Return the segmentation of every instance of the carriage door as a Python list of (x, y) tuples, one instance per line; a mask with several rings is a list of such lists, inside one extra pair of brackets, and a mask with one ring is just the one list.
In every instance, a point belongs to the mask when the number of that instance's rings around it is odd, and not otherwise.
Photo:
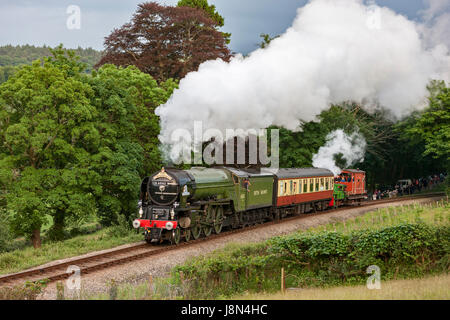
[(355, 193), (358, 194), (362, 194), (364, 189), (364, 185), (363, 176), (362, 174), (355, 174), (355, 178), (356, 188)]

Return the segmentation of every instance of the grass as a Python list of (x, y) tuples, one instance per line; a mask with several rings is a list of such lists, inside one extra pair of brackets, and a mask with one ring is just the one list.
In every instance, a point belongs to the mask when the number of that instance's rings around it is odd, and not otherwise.
[(398, 300), (441, 299), (450, 300), (450, 274), (440, 275), (416, 279), (398, 280), (382, 281), (380, 290), (375, 289), (369, 290), (365, 285), (351, 286), (344, 286), (329, 288), (309, 288), (297, 290), (288, 290), (284, 293), (281, 292), (272, 294), (265, 293), (251, 294), (247, 293), (242, 295), (231, 297), (231, 299), (260, 300), (373, 300), (380, 299), (389, 300), (393, 299)]
[[(189, 279), (185, 273), (180, 284), (180, 275), (173, 272), (170, 277), (154, 279), (137, 285), (128, 284), (116, 285), (113, 298), (126, 300), (143, 299), (195, 299), (200, 294), (197, 290), (204, 291), (206, 297), (223, 299), (227, 298), (236, 299), (445, 299), (449, 298), (450, 280), (448, 274), (416, 279), (423, 276), (423, 273), (410, 273), (400, 274), (396, 279), (413, 278), (415, 280), (382, 280), (382, 290), (369, 290), (363, 285), (333, 287), (333, 284), (324, 283), (314, 287), (305, 284), (301, 290), (295, 290), (286, 294), (276, 293), (269, 294), (270, 290), (260, 289), (244, 295), (234, 296), (217, 295), (218, 286), (234, 286), (236, 279), (231, 279), (231, 283), (214, 283), (215, 279), (210, 279), (206, 282), (204, 287), (192, 286), (190, 281), (195, 281), (195, 279)], [(426, 224), (442, 226), (450, 224), (450, 205), (446, 202), (442, 201), (428, 205), (406, 205), (394, 208), (392, 207), (369, 212), (362, 216), (346, 221), (337, 221), (311, 229), (298, 231), (300, 233), (307, 233), (318, 234), (326, 230), (331, 231), (337, 230), (343, 233), (350, 233), (357, 230), (376, 230), (391, 226), (407, 223), (425, 222)], [(221, 261), (226, 264), (232, 263), (233, 257), (244, 258), (248, 256), (256, 257), (267, 249), (267, 242), (250, 244), (229, 244), (225, 247), (192, 260), (204, 264), (208, 262)], [(109, 292), (95, 295), (80, 297), (84, 299), (110, 299), (111, 291), (109, 288)], [(279, 285), (279, 268), (272, 276), (266, 272), (265, 277), (272, 277), (274, 281), (274, 287), (272, 292), (276, 292)], [(216, 272), (222, 274), (229, 265), (220, 267), (220, 263), (214, 264), (217, 268)], [(188, 260), (183, 266), (199, 267)], [(250, 287), (246, 287), (246, 291), (251, 291)], [(293, 285), (297, 282), (288, 281)]]
[(444, 225), (450, 223), (450, 204), (443, 200), (427, 204), (413, 204), (394, 207), (389, 207), (372, 211), (358, 217), (345, 220), (333, 217), (331, 223), (306, 230), (300, 230), (299, 233), (316, 233), (324, 231), (335, 231), (347, 234), (353, 231), (360, 230), (375, 230), (404, 223), (413, 223), (422, 222), (433, 225)]
[(119, 236), (113, 235), (114, 227), (103, 229), (94, 233), (86, 235), (80, 235), (64, 241), (43, 243), (41, 249), (35, 249), (31, 247), (24, 248), (4, 253), (0, 253), (0, 274), (6, 274), (20, 271), (56, 260), (67, 258), (84, 254), (94, 251), (109, 249), (115, 247), (125, 244), (136, 242), (142, 240), (142, 235), (132, 231), (126, 233)]

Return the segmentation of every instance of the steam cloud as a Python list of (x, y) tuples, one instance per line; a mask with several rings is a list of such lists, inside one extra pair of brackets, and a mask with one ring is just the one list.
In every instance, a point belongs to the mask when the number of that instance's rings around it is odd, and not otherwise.
[[(437, 38), (427, 39), (430, 27), (411, 21), (387, 8), (374, 5), (365, 5), (362, 0), (313, 0), (299, 10), (292, 26), (265, 49), (258, 49), (245, 58), (238, 54), (229, 64), (220, 60), (204, 62), (197, 72), (190, 73), (180, 82), (180, 86), (166, 104), (159, 107), (155, 112), (161, 117), (161, 128), (160, 141), (174, 149), (181, 149), (170, 139), (173, 131), (183, 127), (192, 133), (194, 121), (202, 121), (204, 129), (216, 128), (224, 132), (226, 128), (265, 128), (271, 125), (281, 126), (291, 130), (300, 130), (299, 121), (311, 121), (331, 104), (350, 100), (361, 104), (369, 111), (379, 107), (388, 108), (397, 119), (425, 105), (426, 85), (432, 77), (449, 81), (450, 59), (447, 46), (443, 43), (436, 44)], [(425, 14), (432, 15), (431, 10)]]
[(328, 170), (332, 171), (336, 177), (342, 170), (335, 162), (335, 156), (342, 155), (342, 157), (345, 161), (345, 167), (348, 167), (363, 161), (366, 147), (366, 142), (363, 136), (359, 132), (355, 132), (348, 136), (341, 128), (328, 134), (326, 138), (327, 142), (324, 146), (320, 147), (317, 154), (313, 155), (312, 163), (314, 167), (330, 169)]

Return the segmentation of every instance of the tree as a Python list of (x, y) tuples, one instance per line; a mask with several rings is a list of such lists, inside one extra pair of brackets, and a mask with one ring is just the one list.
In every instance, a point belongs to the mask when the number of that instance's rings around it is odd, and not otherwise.
[(431, 155), (435, 158), (443, 159), (447, 165), (447, 169), (450, 169), (450, 88), (446, 86), (445, 81), (433, 81), (428, 87), (430, 93), (429, 100), (429, 106), (417, 119), (415, 125), (408, 130), (409, 133), (421, 137), (425, 142), (425, 155)]
[(160, 157), (158, 145), (159, 121), (154, 111), (157, 106), (167, 101), (177, 84), (172, 79), (159, 85), (151, 76), (140, 71), (134, 66), (123, 68), (110, 65), (105, 65), (91, 75), (83, 74), (84, 66), (73, 51), (66, 51), (58, 46), (51, 57), (36, 61), (32, 65), (19, 68), (16, 74), (0, 86), (0, 205), (5, 204), (11, 226), (15, 233), (30, 236), (35, 247), (40, 247), (40, 231), (49, 214), (54, 220), (50, 235), (54, 240), (64, 238), (64, 228), (67, 221), (82, 220), (97, 213), (104, 225), (116, 224), (119, 214), (128, 217), (135, 213), (141, 177), (160, 168)]
[(11, 224), (16, 233), (30, 235), (36, 248), (40, 246), (40, 231), (46, 214), (54, 217), (54, 237), (59, 237), (67, 217), (72, 215), (81, 217), (93, 212), (95, 206), (93, 195), (89, 192), (98, 175), (89, 168), (90, 153), (99, 142), (100, 137), (93, 123), (97, 112), (90, 104), (91, 88), (78, 77), (83, 67), (70, 52), (67, 57), (60, 47), (52, 51), (54, 57), (36, 61), (30, 66), (25, 66), (19, 69), (14, 76), (0, 86), (0, 152), (1, 184), (7, 188), (6, 198), (8, 211), (12, 213)]
[[(209, 5), (207, 0), (179, 0), (177, 4), (178, 7), (187, 6), (185, 7), (197, 8), (202, 10), (206, 12), (208, 16), (216, 22), (218, 27), (223, 27), (225, 21), (223, 17), (217, 11), (215, 5)], [(230, 42), (231, 33), (221, 33), (223, 34), (227, 44), (231, 43)]]
[[(26, 64), (30, 64), (34, 61), (43, 57), (47, 57), (52, 56), (51, 48), (44, 45), (43, 47), (36, 47), (32, 45), (20, 45), (16, 46), (8, 45), (0, 46), (0, 67), (4, 66), (9, 67), (18, 66)], [(76, 55), (80, 57), (80, 61), (86, 64), (86, 71), (90, 72), (95, 64), (101, 59), (101, 52), (90, 48), (84, 49), (79, 47), (74, 50)]]
[(110, 225), (117, 222), (118, 217), (122, 215), (128, 218), (135, 213), (141, 178), (145, 175), (160, 169), (161, 158), (159, 150), (158, 134), (160, 130), (158, 117), (154, 113), (155, 108), (159, 105), (166, 102), (177, 85), (172, 79), (159, 85), (151, 76), (140, 71), (134, 66), (123, 68), (112, 65), (104, 65), (87, 80), (94, 92), (92, 103), (98, 112), (97, 127), (101, 136), (99, 151), (93, 158), (92, 169), (99, 174), (101, 180), (102, 192), (97, 195), (98, 214), (103, 225)]
[(228, 61), (230, 57), (230, 53), (223, 35), (214, 28), (218, 26), (217, 22), (208, 17), (204, 11), (195, 8), (162, 6), (153, 2), (140, 4), (130, 23), (125, 24), (120, 28), (114, 30), (105, 40), (105, 54), (96, 67), (109, 63), (121, 66), (134, 65), (144, 72), (149, 74), (159, 82), (163, 82), (171, 78), (176, 79), (182, 79), (188, 72), (196, 71), (202, 62), (219, 58)]

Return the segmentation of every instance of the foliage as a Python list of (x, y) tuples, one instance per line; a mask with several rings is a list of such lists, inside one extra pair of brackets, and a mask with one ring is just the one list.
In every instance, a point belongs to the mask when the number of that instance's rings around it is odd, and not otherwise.
[(202, 62), (219, 58), (228, 61), (231, 56), (223, 34), (216, 30), (217, 22), (208, 17), (205, 12), (200, 9), (183, 6), (179, 7), (162, 6), (154, 2), (139, 4), (137, 11), (130, 22), (115, 30), (105, 39), (105, 54), (96, 67), (109, 63), (122, 66), (135, 65), (142, 71), (150, 75), (160, 82), (170, 79), (182, 79), (189, 71), (196, 71)]
[(26, 282), (23, 286), (8, 287), (4, 287), (0, 288), (0, 300), (36, 300), (38, 296), (43, 290), (46, 286), (48, 282), (45, 280), (35, 282)]
[[(42, 61), (35, 61), (32, 65), (20, 68), (17, 73), (0, 87), (0, 124), (0, 161), (2, 184), (9, 186), (6, 196), (8, 209), (12, 212), (12, 225), (17, 234), (27, 234), (40, 229), (44, 221), (44, 215), (48, 213), (63, 224), (64, 216), (71, 215), (84, 216), (94, 208), (92, 193), (87, 192), (97, 176), (89, 169), (89, 154), (98, 142), (98, 133), (94, 128), (93, 121), (97, 112), (89, 103), (89, 97), (92, 93), (91, 88), (74, 75), (79, 74), (83, 66), (70, 56), (66, 58), (63, 50), (60, 47), (52, 51), (55, 58), (46, 58)], [(64, 68), (57, 65), (65, 62)], [(67, 59), (71, 60), (70, 64), (65, 63)]]
[[(186, 6), (187, 7), (196, 8), (201, 9), (206, 12), (209, 17), (216, 22), (218, 27), (223, 27), (225, 21), (223, 17), (217, 12), (215, 5), (209, 5), (207, 0), (179, 0), (177, 4), (178, 7)], [(230, 42), (231, 33), (223, 33), (224, 38), (226, 39), (226, 43), (229, 44)]]
[(117, 216), (121, 214), (128, 217), (135, 212), (141, 177), (158, 169), (161, 162), (160, 152), (158, 146), (159, 121), (154, 111), (157, 106), (167, 101), (176, 86), (175, 81), (169, 80), (158, 86), (157, 82), (148, 75), (143, 73), (133, 66), (121, 68), (111, 65), (105, 65), (86, 80), (94, 91), (91, 102), (98, 112), (98, 118), (97, 127), (102, 137), (97, 154), (93, 156), (92, 169), (99, 174), (103, 191), (97, 195), (98, 213), (104, 225), (110, 225), (116, 222)]
[(113, 226), (109, 229), (108, 234), (109, 235), (116, 238), (125, 237), (130, 234), (131, 228), (130, 223), (129, 223), (124, 215), (119, 215), (118, 217), (118, 221), (117, 225)]
[(107, 64), (91, 75), (83, 74), (84, 66), (73, 51), (65, 51), (61, 46), (52, 51), (53, 56), (35, 62), (30, 66), (22, 66), (13, 77), (0, 86), (0, 201), (6, 202), (11, 225), (17, 235), (32, 236), (35, 246), (40, 246), (40, 229), (50, 216), (54, 222), (48, 238), (57, 240), (67, 237), (64, 229), (66, 221), (80, 222), (97, 213), (104, 225), (116, 224), (118, 215), (122, 214), (129, 218), (135, 211), (141, 177), (159, 167), (160, 157), (158, 146), (159, 121), (154, 112), (155, 108), (169, 98), (177, 84), (170, 79), (159, 86), (155, 80), (133, 67), (119, 68)]
[(312, 121), (304, 123), (299, 122), (302, 131), (293, 132), (280, 127), (280, 167), (308, 167), (312, 165), (312, 156), (324, 145), (327, 134), (336, 129), (342, 129), (348, 134), (358, 131), (363, 135), (367, 143), (366, 154), (362, 163), (352, 165), (366, 171), (368, 188), (373, 189), (382, 184), (393, 184), (398, 180), (406, 177), (417, 178), (444, 171), (446, 162), (441, 159), (435, 159), (429, 154), (424, 154), (425, 148), (425, 140), (410, 133), (408, 128), (416, 126), (417, 114), (412, 115), (401, 122), (395, 124), (390, 114), (382, 110), (377, 110), (370, 114), (354, 103), (342, 103), (322, 112), (318, 117), (317, 121)]
[(366, 269), (369, 265), (376, 264), (381, 268), (381, 275), (383, 280), (406, 277), (415, 277), (430, 273), (445, 272), (449, 266), (450, 230), (448, 209), (450, 204), (442, 201), (433, 206), (427, 205), (413, 205), (382, 209), (368, 213), (355, 219), (346, 220), (336, 217), (332, 223), (284, 236), (276, 237), (262, 243), (233, 245), (198, 258), (192, 259), (172, 271), (172, 278), (183, 290), (185, 298), (189, 299), (227, 297), (244, 292), (267, 292), (279, 290), (280, 268), (284, 267), (287, 275), (286, 282), (289, 287), (318, 287), (364, 283), (367, 278)]
[(8, 80), (8, 78), (12, 76), (15, 72), (17, 69), (17, 67), (11, 66), (0, 66), (0, 84)]
[(260, 36), (262, 39), (261, 43), (260, 44), (260, 48), (264, 49), (265, 48), (269, 45), (271, 41), (279, 37), (279, 35), (272, 37), (268, 34), (260, 34)]
[[(10, 66), (11, 67), (31, 64), (34, 61), (43, 57), (48, 57), (52, 55), (50, 47), (44, 45), (43, 47), (36, 47), (32, 45), (20, 45), (16, 46), (8, 45), (0, 46), (0, 67)], [(82, 71), (90, 72), (93, 68), (93, 65), (99, 61), (102, 53), (91, 48), (84, 49), (80, 47), (73, 50), (77, 56), (79, 56), (81, 62), (86, 64), (86, 69)], [(1, 71), (0, 74), (0, 83), (4, 81), (1, 80)]]
[(447, 169), (450, 169), (450, 88), (446, 86), (445, 81), (433, 81), (428, 88), (430, 92), (429, 103), (429, 107), (421, 113), (415, 124), (407, 131), (413, 135), (417, 135), (425, 141), (425, 149), (424, 154), (427, 155), (431, 154), (436, 158), (443, 158), (447, 165)]
[(9, 248), (12, 239), (12, 235), (10, 231), (9, 217), (8, 217), (6, 209), (4, 207), (0, 206), (0, 252), (1, 252)]
[(247, 291), (253, 292), (274, 291), (279, 288), (279, 269), (284, 266), (289, 276), (286, 280), (289, 286), (322, 286), (364, 283), (367, 277), (366, 268), (374, 264), (380, 266), (383, 279), (390, 279), (397, 276), (420, 275), (424, 273), (441, 272), (448, 268), (449, 242), (450, 230), (449, 226), (430, 226), (420, 223), (416, 224), (403, 224), (372, 231), (363, 230), (347, 234), (331, 231), (313, 234), (307, 233), (273, 238), (266, 243), (225, 250), (199, 259), (192, 260), (184, 265), (175, 268), (172, 275), (178, 280), (183, 273), (183, 279), (192, 286), (188, 298), (217, 298), (220, 294), (226, 297)]

